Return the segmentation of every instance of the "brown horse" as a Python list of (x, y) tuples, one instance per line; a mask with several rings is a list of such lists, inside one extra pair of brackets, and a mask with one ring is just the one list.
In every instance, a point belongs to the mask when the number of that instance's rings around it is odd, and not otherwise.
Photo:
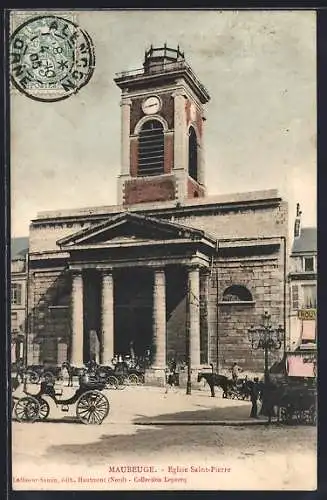
[(230, 387), (230, 382), (226, 376), (215, 374), (217, 373), (211, 373), (199, 372), (198, 377), (198, 382), (199, 382), (203, 379), (205, 379), (209, 386), (211, 391), (211, 397), (215, 397), (215, 392), (214, 387), (221, 387), (223, 390), (223, 398), (226, 398), (228, 393), (229, 385)]

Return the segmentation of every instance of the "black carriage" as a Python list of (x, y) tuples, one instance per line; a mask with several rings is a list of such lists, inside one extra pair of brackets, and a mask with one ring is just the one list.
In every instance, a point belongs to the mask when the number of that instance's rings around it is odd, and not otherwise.
[(144, 383), (144, 372), (135, 368), (130, 368), (126, 362), (122, 362), (116, 364), (114, 368), (107, 366), (101, 365), (97, 365), (91, 368), (99, 379), (106, 382), (108, 386), (113, 388), (120, 389), (124, 389), (128, 385), (138, 385)]
[(315, 384), (309, 382), (304, 380), (295, 381), (297, 382), (292, 381), (282, 387), (278, 404), (278, 421), (285, 424), (291, 424), (295, 423), (304, 424), (310, 424), (315, 425), (317, 421), (317, 408), (316, 410), (317, 393)]
[(62, 394), (62, 388), (58, 391), (52, 381), (42, 381), (40, 385), (40, 391), (36, 394), (31, 394), (26, 391), (24, 397), (14, 399), (13, 413), (17, 420), (21, 422), (33, 422), (37, 420), (45, 420), (49, 415), (50, 411), (50, 407), (45, 397), (50, 397), (56, 405), (63, 412), (68, 412), (71, 405), (76, 405), (76, 416), (79, 421), (84, 424), (101, 424), (108, 414), (110, 409), (109, 401), (102, 391), (105, 387), (105, 384), (85, 374), (79, 379), (79, 386), (71, 397), (67, 399), (61, 398)]
[(231, 379), (228, 379), (228, 389), (226, 395), (226, 397), (232, 399), (245, 400), (249, 400), (250, 398), (250, 389), (249, 382), (247, 379), (239, 378), (235, 380), (235, 381)]
[(286, 353), (285, 357), (284, 380), (279, 390), (278, 407), (278, 420), (283, 423), (287, 424), (298, 423), (315, 425), (317, 420), (317, 410), (316, 406), (317, 398), (316, 375), (316, 351), (311, 349), (304, 345), (297, 351)]
[(61, 378), (61, 367), (54, 365), (30, 365), (26, 367), (20, 366), (16, 372), (22, 381), (25, 377), (28, 383), (37, 384), (41, 381), (54, 382)]

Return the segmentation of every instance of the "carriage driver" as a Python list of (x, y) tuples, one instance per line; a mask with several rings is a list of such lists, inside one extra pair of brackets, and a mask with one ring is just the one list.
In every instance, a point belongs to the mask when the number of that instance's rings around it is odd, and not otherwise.
[(238, 378), (239, 373), (243, 371), (241, 367), (235, 362), (234, 362), (231, 369), (233, 382), (236, 383), (236, 382)]

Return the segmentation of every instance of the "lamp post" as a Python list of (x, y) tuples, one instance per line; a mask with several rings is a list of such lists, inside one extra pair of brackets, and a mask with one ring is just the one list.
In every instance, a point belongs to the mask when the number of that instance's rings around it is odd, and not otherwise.
[[(264, 350), (264, 386), (267, 387), (269, 383), (269, 351), (279, 350), (283, 344), (284, 332), (284, 328), (279, 324), (277, 328), (273, 328), (271, 321), (271, 316), (266, 310), (262, 317), (262, 323), (257, 327), (251, 326), (248, 330), (248, 337), (251, 344), (251, 348), (255, 350), (262, 349)], [(269, 423), (271, 419), (271, 411), (268, 411)], [(265, 407), (265, 400), (263, 401), (263, 407)], [(261, 411), (265, 414), (265, 408)]]
[(187, 375), (186, 394), (191, 396), (192, 388), (192, 367), (191, 362), (192, 364), (191, 349), (191, 341), (190, 318), (190, 309), (191, 303), (197, 305), (195, 306), (200, 307), (200, 303), (198, 298), (193, 294), (191, 290), (189, 281), (188, 280), (187, 289), (187, 300), (186, 321), (187, 341), (186, 345), (187, 357)]

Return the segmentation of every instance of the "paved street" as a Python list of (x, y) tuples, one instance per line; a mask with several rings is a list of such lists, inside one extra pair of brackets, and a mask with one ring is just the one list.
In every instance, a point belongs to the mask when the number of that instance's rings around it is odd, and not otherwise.
[[(74, 406), (69, 413), (61, 413), (50, 401), (51, 411), (48, 421), (29, 424), (13, 423), (13, 468), (14, 488), (21, 489), (255, 489), (315, 489), (316, 451), (316, 429), (310, 426), (266, 426), (249, 418), (251, 404), (247, 402), (223, 399), (220, 392), (215, 399), (210, 397), (208, 388), (186, 395), (184, 390), (179, 389), (165, 396), (163, 388), (128, 387), (122, 391), (106, 391), (111, 407), (108, 417), (101, 426), (87, 426), (76, 422)], [(122, 467), (137, 465), (142, 468), (126, 470)], [(226, 424), (227, 419), (232, 425), (213, 425), (213, 421)], [(73, 390), (67, 388), (67, 398)], [(31, 385), (30, 390), (38, 390)]]

